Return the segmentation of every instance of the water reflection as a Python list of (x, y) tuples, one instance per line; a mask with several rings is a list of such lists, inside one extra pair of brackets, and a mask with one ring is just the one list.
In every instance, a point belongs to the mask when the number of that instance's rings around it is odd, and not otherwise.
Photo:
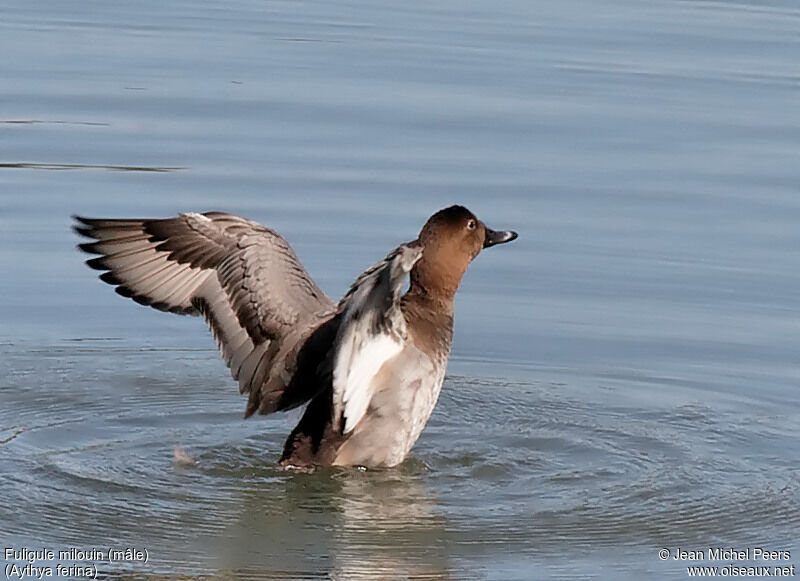
[(373, 473), (345, 473), (338, 497), (342, 516), (335, 539), (332, 578), (337, 579), (389, 579), (406, 578), (448, 579), (451, 568), (447, 557), (445, 533), (446, 525), (444, 515), (436, 510), (436, 503), (420, 474), (408, 473), (402, 470)]
[(225, 577), (240, 578), (266, 577), (356, 579), (450, 579), (449, 566), (445, 548), (445, 519), (439, 512), (423, 477), (421, 464), (410, 462), (399, 469), (384, 471), (322, 470), (312, 474), (284, 474), (255, 486), (237, 491), (237, 502), (239, 513), (223, 533), (225, 540), (219, 551), (218, 569)]

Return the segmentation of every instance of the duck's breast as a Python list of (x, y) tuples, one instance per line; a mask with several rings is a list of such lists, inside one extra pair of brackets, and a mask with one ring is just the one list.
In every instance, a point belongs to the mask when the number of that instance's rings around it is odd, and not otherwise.
[(410, 342), (406, 342), (398, 354), (385, 362), (371, 381), (372, 396), (365, 414), (354, 428), (350, 436), (338, 450), (334, 464), (341, 465), (394, 466), (402, 462), (420, 435), (437, 402), (444, 376), (444, 366), (435, 364), (433, 360)]

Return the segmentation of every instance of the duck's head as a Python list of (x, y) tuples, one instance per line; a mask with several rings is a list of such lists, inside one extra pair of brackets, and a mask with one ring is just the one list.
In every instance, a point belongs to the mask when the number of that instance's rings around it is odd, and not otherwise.
[(439, 211), (429, 218), (420, 233), (418, 240), (423, 248), (422, 258), (416, 264), (411, 272), (411, 287), (444, 298), (453, 297), (469, 264), (484, 248), (512, 241), (518, 237), (517, 233), (512, 231), (496, 231), (489, 228), (464, 206), (454, 205)]

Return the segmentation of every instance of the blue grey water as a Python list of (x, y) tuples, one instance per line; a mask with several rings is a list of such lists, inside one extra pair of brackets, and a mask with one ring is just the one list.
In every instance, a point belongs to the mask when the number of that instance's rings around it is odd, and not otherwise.
[[(790, 551), (792, 559), (739, 565), (800, 565), (800, 11), (794, 0), (615, 0), (459, 2), (273, 1), (78, 2), (6, 0), (0, 6), (0, 426), (0, 549), (147, 548), (149, 562), (97, 563), (102, 573), (115, 578), (336, 579), (684, 579), (687, 563), (658, 557), (658, 549), (759, 548)], [(201, 320), (158, 313), (121, 298), (82, 264), (68, 216), (162, 217), (184, 211), (227, 210), (261, 222), (285, 234), (322, 288), (337, 299), (360, 272), (399, 243), (413, 238), (428, 215), (451, 203), (465, 204), (492, 227), (518, 230), (517, 242), (485, 251), (471, 266), (457, 298), (455, 341), (440, 404), (407, 463), (391, 471), (326, 470), (294, 475), (273, 468), (298, 413), (242, 420), (244, 405)], [(172, 461), (176, 445), (196, 461), (188, 467)]]

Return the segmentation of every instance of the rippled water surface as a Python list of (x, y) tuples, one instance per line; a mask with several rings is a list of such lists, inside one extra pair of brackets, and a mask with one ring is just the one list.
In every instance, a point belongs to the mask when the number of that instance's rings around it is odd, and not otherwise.
[[(340, 579), (686, 579), (686, 562), (659, 559), (658, 550), (760, 547), (791, 552), (781, 565), (800, 564), (800, 258), (800, 7), (789, 1), (411, 2), (400, 3), (292, 1), (73, 3), (8, 0), (0, 7), (0, 487), (0, 541), (3, 549), (147, 548), (148, 562), (94, 563), (111, 578)], [(464, 203), (492, 227), (519, 230), (517, 242), (484, 252), (470, 268), (456, 301), (456, 337), (440, 404), (407, 462), (387, 471), (327, 470), (295, 475), (273, 467), (299, 412), (242, 420), (243, 402), (201, 321), (155, 312), (118, 297), (82, 264), (68, 215), (156, 217), (213, 209), (235, 212), (274, 227), (286, 236), (323, 289), (337, 299), (358, 273), (400, 242), (413, 238), (428, 215), (449, 203)], [(179, 446), (195, 463), (173, 460)]]

